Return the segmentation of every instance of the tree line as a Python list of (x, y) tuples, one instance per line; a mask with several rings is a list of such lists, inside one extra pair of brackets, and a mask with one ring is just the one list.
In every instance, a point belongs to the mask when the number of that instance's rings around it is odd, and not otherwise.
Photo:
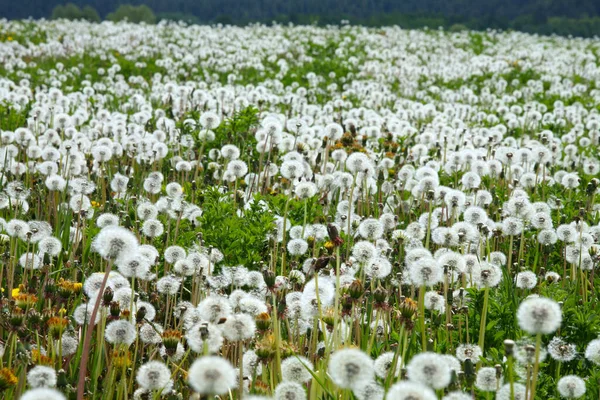
[(341, 20), (369, 26), (397, 25), (407, 28), (418, 28), (426, 26), (433, 28), (441, 26), (447, 29), (515, 29), (533, 33), (570, 35), (590, 37), (596, 35), (600, 36), (600, 1), (594, 0), (502, 0), (452, 0), (353, 0), (300, 0), (291, 2), (286, 0), (130, 0), (132, 4), (123, 4), (121, 0), (74, 0), (68, 4), (61, 4), (59, 0), (31, 0), (19, 7), (10, 6), (9, 0), (0, 0), (0, 9), (5, 9), (4, 18), (55, 18), (84, 19), (92, 21), (127, 19), (131, 21), (153, 23), (161, 19), (182, 20), (191, 23), (217, 23), (242, 25), (253, 22), (267, 23), (271, 22), (305, 24), (339, 24)]

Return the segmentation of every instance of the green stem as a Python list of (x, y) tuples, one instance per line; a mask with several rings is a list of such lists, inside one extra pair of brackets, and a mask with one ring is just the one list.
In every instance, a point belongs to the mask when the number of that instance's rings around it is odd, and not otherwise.
[(532, 380), (531, 385), (530, 395), (529, 399), (534, 400), (535, 396), (537, 381), (538, 376), (539, 372), (539, 360), (541, 344), (541, 333), (538, 333), (536, 337), (535, 360)]
[(486, 326), (486, 321), (487, 313), (489, 298), (489, 287), (486, 287), (484, 293), (484, 300), (482, 313), (481, 318), (479, 334), (479, 346), (483, 352), (484, 349), (484, 345)]
[(419, 297), (418, 301), (419, 307), (419, 321), (421, 333), (422, 351), (427, 351), (426, 342), (427, 344), (427, 339), (425, 330), (425, 326), (424, 303), (425, 287), (426, 286), (422, 285), (419, 290)]

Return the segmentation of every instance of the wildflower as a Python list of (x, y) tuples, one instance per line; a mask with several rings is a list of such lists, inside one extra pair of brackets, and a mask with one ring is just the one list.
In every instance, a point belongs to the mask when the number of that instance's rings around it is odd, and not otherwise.
[(279, 383), (275, 389), (274, 400), (306, 400), (307, 396), (306, 392), (304, 388), (301, 384), (291, 381), (284, 381)]
[(408, 275), (412, 283), (417, 286), (432, 286), (442, 281), (443, 277), (443, 270), (436, 262), (433, 258), (423, 258), (409, 265), (408, 270)]
[[(511, 389), (511, 384), (506, 384), (501, 387), (497, 392), (496, 396), (496, 400), (527, 400), (526, 395), (526, 389), (525, 385), (518, 383), (513, 383), (512, 392)], [(510, 394), (513, 393), (513, 396)]]
[(360, 387), (353, 390), (354, 395), (356, 396), (357, 400), (383, 400), (385, 391), (383, 387), (378, 383), (374, 381), (365, 384)]
[(401, 357), (396, 355), (394, 352), (385, 352), (380, 355), (374, 362), (374, 370), (376, 375), (380, 378), (386, 380), (392, 369), (394, 362), (394, 358), (396, 358), (396, 362), (395, 369), (393, 373), (393, 377), (397, 377), (400, 373)]
[(383, 225), (379, 220), (370, 218), (365, 220), (360, 223), (358, 230), (359, 234), (365, 239), (373, 241), (374, 240), (381, 238), (384, 232)]
[(352, 251), (352, 255), (360, 262), (365, 263), (372, 258), (376, 256), (377, 251), (374, 245), (366, 241), (359, 241), (354, 244)]
[(79, 346), (79, 340), (69, 333), (63, 333), (60, 343), (57, 340), (55, 343), (55, 348), (59, 349), (63, 352), (59, 354), (63, 357), (67, 357), (74, 354), (77, 350)]
[(231, 313), (231, 307), (227, 301), (223, 298), (215, 295), (212, 295), (207, 297), (198, 304), (198, 312), (202, 320), (207, 321), (214, 324), (218, 323), (222, 319), (227, 318)]
[(30, 270), (37, 270), (41, 268), (42, 268), (43, 262), (42, 264), (42, 259), (38, 256), (32, 253), (24, 253), (19, 259), (19, 264), (20, 264), (22, 268)]
[(178, 260), (181, 260), (186, 258), (186, 252), (182, 247), (178, 246), (169, 246), (165, 251), (165, 252), (164, 256), (166, 261), (171, 264), (175, 264)]
[(436, 311), (439, 313), (443, 313), (445, 310), (445, 298), (441, 295), (434, 291), (429, 291), (425, 293), (424, 304), (425, 308), (429, 310)]
[(479, 390), (488, 392), (491, 391), (496, 391), (501, 383), (503, 379), (498, 374), (496, 368), (490, 367), (485, 367), (478, 370), (476, 378), (475, 385)]
[(164, 232), (164, 225), (159, 220), (148, 218), (150, 219), (146, 219), (142, 225), (142, 233), (146, 236), (150, 238), (160, 237)]
[(158, 361), (149, 361), (141, 366), (136, 373), (136, 381), (143, 389), (150, 390), (159, 390), (164, 388), (169, 384), (171, 372), (167, 366), (163, 363)]
[(518, 273), (515, 279), (516, 283), (516, 287), (520, 289), (532, 289), (536, 286), (537, 282), (537, 276), (531, 271), (524, 271)]
[(472, 361), (473, 363), (477, 363), (482, 355), (482, 350), (478, 345), (470, 344), (460, 344), (456, 350), (456, 356), (462, 363), (468, 359)]
[(27, 309), (34, 306), (37, 303), (38, 299), (36, 295), (28, 293), (21, 293), (14, 297), (15, 303), (16, 306), (22, 309)]
[(529, 298), (523, 301), (519, 307), (517, 313), (517, 318), (520, 328), (531, 334), (549, 334), (554, 332), (560, 327), (562, 320), (562, 314), (559, 304), (550, 299), (541, 297)]
[(109, 343), (117, 345), (122, 344), (129, 346), (134, 342), (137, 335), (136, 329), (134, 325), (128, 321), (122, 320), (118, 320), (109, 323), (106, 327), (105, 334), (106, 339)]
[(557, 388), (561, 396), (565, 398), (580, 398), (585, 394), (586, 390), (586, 385), (584, 380), (579, 377), (575, 375), (568, 375), (560, 378), (557, 385)]
[(250, 316), (246, 314), (235, 314), (228, 317), (223, 326), (223, 333), (226, 338), (231, 341), (239, 341), (249, 339), (254, 336), (256, 329), (256, 325), (254, 319)]
[(432, 389), (418, 382), (408, 381), (401, 381), (392, 385), (388, 391), (386, 396), (386, 400), (437, 400), (437, 397)]
[(188, 371), (188, 382), (194, 391), (202, 395), (218, 395), (227, 393), (231, 389), (235, 387), (236, 383), (236, 371), (230, 362), (220, 357), (212, 356), (207, 356), (200, 358), (193, 362)]
[(219, 126), (221, 122), (219, 116), (215, 113), (211, 111), (206, 111), (201, 115), (199, 120), (200, 124), (204, 129), (209, 130), (215, 129), (215, 128)]
[(454, 391), (449, 393), (441, 399), (444, 400), (472, 400), (472, 396), (470, 394), (463, 392), (458, 391)]
[(288, 242), (287, 247), (288, 250), (291, 255), (295, 256), (305, 254), (308, 249), (308, 244), (305, 240), (301, 239), (293, 239)]
[(282, 380), (286, 381), (291, 381), (299, 383), (303, 383), (307, 382), (312, 379), (312, 374), (309, 372), (313, 370), (313, 364), (307, 358), (300, 356), (294, 356), (284, 359), (281, 363)]
[(60, 240), (53, 237), (49, 236), (42, 239), (38, 242), (38, 250), (40, 254), (47, 254), (54, 257), (58, 256), (62, 248), (62, 244)]
[(18, 379), (17, 378), (14, 374), (11, 369), (5, 367), (0, 369), (0, 391), (6, 390), (7, 389), (12, 386), (14, 386), (18, 383)]
[(127, 229), (117, 226), (109, 226), (102, 229), (95, 238), (92, 244), (92, 249), (101, 255), (100, 256), (106, 259), (116, 259), (124, 255), (129, 254), (137, 248), (138, 244), (136, 236)]
[(387, 277), (392, 271), (392, 265), (388, 260), (383, 257), (376, 257), (369, 260), (366, 265), (364, 270), (366, 275), (372, 279), (383, 279)]
[(361, 351), (356, 349), (341, 349), (334, 352), (331, 356), (329, 361), (328, 372), (333, 382), (341, 388), (357, 388), (366, 383), (370, 382), (373, 378), (374, 373), (373, 366), (373, 361), (368, 355)]
[(444, 388), (450, 383), (451, 377), (451, 372), (449, 366), (443, 362), (438, 354), (430, 352), (424, 352), (414, 356), (407, 365), (407, 375), (410, 380), (430, 386), (436, 390)]
[(158, 280), (156, 286), (159, 293), (173, 296), (177, 294), (181, 285), (181, 280), (172, 275), (167, 275)]
[(28, 372), (27, 377), (27, 382), (32, 388), (51, 387), (55, 387), (57, 382), (57, 376), (56, 372), (53, 368), (45, 366), (39, 365), (33, 368)]
[(42, 399), (47, 400), (66, 400), (66, 397), (62, 393), (57, 390), (48, 388), (36, 388), (27, 391), (19, 398), (22, 400), (38, 400)]
[(565, 342), (564, 340), (558, 337), (554, 337), (548, 345), (548, 352), (553, 359), (563, 362), (567, 362), (573, 360), (577, 355), (576, 345)]
[(597, 365), (600, 365), (600, 338), (590, 341), (588, 344), (585, 351), (585, 358)]
[(294, 190), (296, 195), (300, 199), (307, 199), (313, 197), (317, 192), (317, 187), (314, 183), (303, 181), (305, 182), (300, 182), (296, 185)]

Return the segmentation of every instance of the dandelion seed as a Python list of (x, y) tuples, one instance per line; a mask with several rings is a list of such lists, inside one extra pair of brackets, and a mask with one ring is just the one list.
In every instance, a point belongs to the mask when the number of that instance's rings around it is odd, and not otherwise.
[(328, 372), (333, 382), (341, 388), (358, 388), (362, 385), (368, 383), (373, 380), (374, 373), (373, 366), (373, 360), (362, 351), (354, 349), (341, 349), (334, 352), (331, 356), (329, 361)]
[(462, 363), (468, 359), (474, 363), (478, 362), (483, 353), (481, 349), (478, 345), (470, 344), (460, 344), (456, 350), (456, 356)]
[(522, 302), (517, 311), (517, 318), (520, 328), (531, 334), (549, 334), (554, 332), (560, 327), (562, 320), (562, 314), (559, 304), (548, 298), (539, 297), (537, 298), (528, 298)]
[(560, 378), (557, 385), (557, 388), (561, 396), (565, 398), (579, 398), (583, 396), (586, 392), (586, 385), (584, 380), (579, 377), (575, 375), (568, 375)]
[(388, 391), (386, 396), (386, 400), (437, 400), (437, 397), (434, 391), (427, 386), (417, 382), (405, 381), (401, 381), (392, 385)]
[(105, 334), (106, 339), (109, 343), (117, 345), (122, 344), (129, 346), (134, 342), (137, 335), (136, 327), (131, 323), (125, 320), (118, 320), (109, 323), (106, 327)]
[(53, 368), (45, 366), (39, 365), (31, 369), (27, 374), (27, 382), (32, 388), (51, 387), (55, 387), (57, 382), (57, 376), (56, 372)]
[(398, 376), (400, 372), (401, 358), (400, 356), (396, 356), (394, 352), (385, 352), (380, 355), (374, 362), (374, 368), (375, 374), (380, 378), (386, 380), (393, 368), (394, 358), (396, 358), (396, 362), (395, 369), (393, 373), (394, 378)]
[(479, 390), (488, 392), (492, 391), (495, 392), (499, 387), (502, 381), (502, 377), (497, 374), (496, 368), (490, 367), (485, 367), (478, 370), (476, 378), (475, 385)]
[(158, 361), (150, 361), (140, 366), (136, 374), (136, 381), (143, 389), (152, 391), (153, 390), (160, 390), (166, 387), (170, 381), (171, 372), (167, 366), (163, 363)]
[(22, 400), (66, 400), (66, 397), (62, 393), (57, 390), (48, 388), (37, 388), (26, 391), (20, 398)]
[(427, 385), (437, 390), (444, 388), (450, 383), (451, 377), (451, 371), (448, 365), (444, 362), (442, 360), (438, 354), (427, 352), (416, 354), (407, 365), (407, 375), (410, 380)]
[(282, 378), (285, 381), (290, 381), (300, 383), (305, 383), (312, 379), (312, 374), (309, 372), (313, 370), (313, 364), (307, 358), (300, 356), (293, 356), (285, 359), (281, 362), (281, 366)]
[(217, 395), (224, 394), (236, 386), (236, 371), (230, 362), (220, 357), (212, 356), (206, 356), (200, 358), (193, 362), (188, 371), (188, 382), (194, 391), (202, 395)]
[[(499, 389), (496, 395), (496, 400), (527, 400), (526, 395), (526, 387), (519, 383), (513, 383), (513, 387), (511, 392), (511, 384), (506, 384)], [(511, 393), (513, 394), (511, 397)]]

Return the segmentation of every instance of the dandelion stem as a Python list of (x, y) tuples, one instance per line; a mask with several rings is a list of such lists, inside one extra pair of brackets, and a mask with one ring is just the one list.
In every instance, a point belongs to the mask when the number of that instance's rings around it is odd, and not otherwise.
[(541, 333), (538, 333), (536, 337), (535, 356), (535, 360), (534, 364), (533, 375), (531, 385), (530, 397), (529, 398), (530, 400), (534, 400), (535, 398), (536, 387), (539, 371), (539, 362), (541, 343)]

